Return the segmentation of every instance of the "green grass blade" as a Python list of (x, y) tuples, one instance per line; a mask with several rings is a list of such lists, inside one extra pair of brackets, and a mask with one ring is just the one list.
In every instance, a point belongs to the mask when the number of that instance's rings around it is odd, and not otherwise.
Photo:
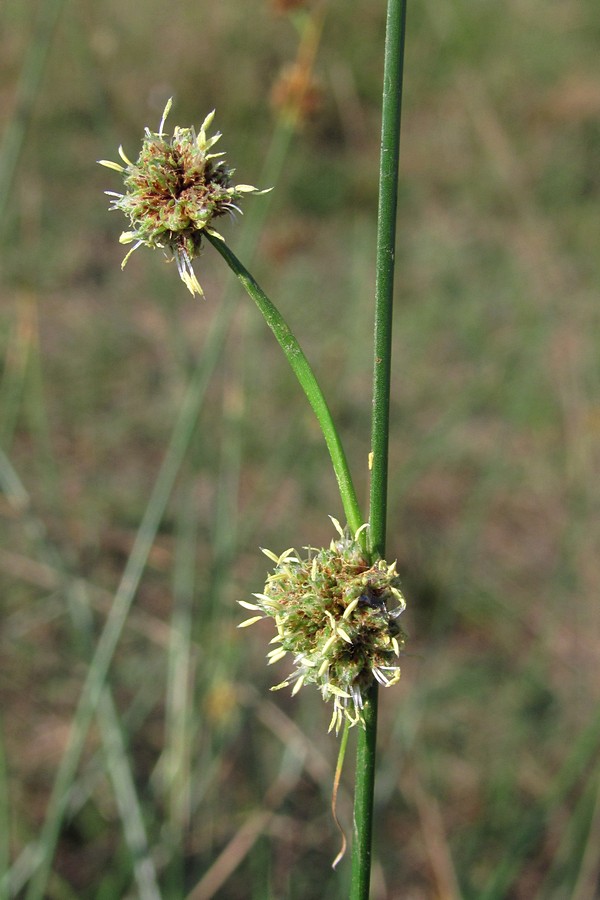
[(0, 446), (8, 453), (11, 447), (25, 388), (32, 349), (32, 332), (34, 328), (35, 306), (28, 299), (18, 304), (12, 332), (7, 341), (7, 348), (0, 385)]
[(9, 892), (7, 875), (10, 862), (10, 824), (9, 805), (8, 776), (4, 746), (2, 720), (0, 717), (0, 900), (9, 900)]
[(38, 18), (21, 71), (18, 87), (14, 114), (5, 131), (0, 150), (0, 233), (7, 220), (7, 209), (11, 191), (15, 180), (15, 176), (33, 109), (37, 97), (56, 26), (65, 0), (44, 0), (40, 7)]
[(114, 794), (123, 826), (127, 845), (132, 857), (134, 876), (140, 900), (160, 900), (161, 894), (159, 889), (156, 870), (149, 852), (147, 836), (143, 817), (130, 767), (127, 761), (127, 751), (123, 739), (117, 713), (109, 691), (105, 689), (101, 696), (98, 709), (98, 718), (102, 725), (103, 748), (106, 755), (107, 766), (114, 789)]
[(600, 752), (600, 713), (595, 717), (574, 743), (572, 750), (555, 779), (544, 800), (525, 819), (522, 826), (516, 830), (513, 840), (507, 846), (504, 856), (487, 885), (478, 895), (478, 900), (499, 900), (509, 896), (511, 887), (518, 876), (523, 861), (541, 837), (549, 815), (578, 781), (582, 772)]
[[(115, 789), (115, 798), (122, 820), (126, 842), (131, 853), (132, 863), (140, 897), (153, 900), (160, 896), (154, 866), (148, 852), (148, 846), (142, 813), (121, 732), (118, 716), (109, 690), (104, 688), (97, 715), (100, 733), (107, 757), (106, 766)], [(93, 624), (84, 584), (81, 579), (72, 579), (56, 549), (47, 539), (43, 526), (31, 513), (29, 496), (24, 486), (4, 455), (0, 453), (0, 482), (7, 497), (22, 514), (27, 514), (26, 531), (30, 535), (38, 557), (44, 560), (56, 571), (57, 577), (63, 584), (74, 632), (77, 653), (87, 659), (90, 655)], [(4, 889), (8, 890), (8, 856), (5, 871), (0, 870), (0, 896)], [(9, 836), (8, 819), (5, 827), (0, 827), (0, 834)], [(16, 870), (12, 874), (12, 882), (18, 881)]]
[(560, 845), (554, 853), (550, 868), (538, 893), (538, 898), (550, 898), (561, 896), (572, 898), (577, 896), (579, 884), (581, 895), (584, 885), (589, 884), (584, 896), (592, 896), (593, 890), (585, 871), (585, 861), (589, 851), (597, 858), (597, 832), (594, 828), (600, 813), (600, 768), (596, 765), (596, 770), (591, 773), (578, 799), (567, 827), (564, 831)]
[(68, 744), (57, 773), (38, 847), (37, 862), (38, 870), (31, 882), (25, 900), (41, 900), (45, 890), (68, 799), (68, 793), (76, 772), (89, 728), (99, 701), (110, 665), (124, 626), (180, 467), (195, 428), (198, 412), (213, 369), (224, 342), (228, 320), (228, 308), (224, 306), (212, 326), (202, 359), (191, 379), (164, 459), (112, 606), (92, 659), (73, 720)]
[(174, 576), (173, 596), (165, 698), (165, 726), (164, 749), (159, 767), (161, 783), (164, 787), (167, 812), (166, 829), (168, 833), (167, 844), (173, 855), (165, 876), (169, 896), (184, 896), (183, 851), (186, 831), (190, 821), (190, 798), (192, 743), (192, 726), (194, 714), (194, 658), (192, 645), (193, 611), (195, 595), (195, 554), (197, 542), (197, 506), (193, 493), (182, 501), (179, 517)]

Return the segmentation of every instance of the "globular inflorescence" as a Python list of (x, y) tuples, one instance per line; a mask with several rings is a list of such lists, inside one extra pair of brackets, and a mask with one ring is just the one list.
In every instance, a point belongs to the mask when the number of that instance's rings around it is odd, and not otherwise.
[(316, 683), (324, 700), (333, 700), (333, 712), (330, 727), (338, 731), (345, 719), (352, 725), (363, 722), (363, 709), (368, 689), (376, 681), (386, 687), (396, 683), (401, 675), (398, 660), (405, 637), (396, 620), (406, 607), (395, 566), (380, 559), (370, 565), (362, 545), (360, 530), (353, 536), (332, 519), (340, 535), (325, 549), (306, 547), (307, 554), (304, 558), (292, 548), (278, 556), (267, 549), (262, 551), (275, 563), (274, 571), (269, 575), (263, 592), (254, 594), (255, 602), (239, 601), (242, 606), (257, 613), (239, 626), (246, 627), (266, 617), (274, 618), (277, 633), (272, 641), (276, 646), (268, 655), (270, 665), (291, 653), (295, 669), (273, 691), (293, 684), (292, 693), (297, 693), (304, 684)]
[(238, 202), (246, 193), (261, 193), (253, 185), (234, 184), (232, 178), (235, 170), (229, 168), (222, 153), (210, 152), (222, 135), (217, 133), (209, 137), (207, 133), (214, 116), (214, 110), (206, 117), (197, 134), (194, 128), (175, 127), (172, 137), (165, 136), (164, 125), (172, 104), (170, 99), (166, 105), (157, 133), (146, 128), (141, 151), (135, 163), (128, 158), (120, 146), (119, 151), (123, 164), (102, 159), (98, 163), (123, 174), (125, 193), (105, 192), (113, 198), (110, 209), (120, 209), (129, 219), (131, 229), (120, 234), (120, 243), (135, 243), (122, 262), (124, 266), (132, 252), (142, 245), (163, 250), (168, 259), (175, 259), (180, 277), (192, 294), (203, 293), (192, 266), (192, 260), (199, 255), (204, 232), (220, 237), (211, 227), (213, 220), (227, 213), (240, 212)]

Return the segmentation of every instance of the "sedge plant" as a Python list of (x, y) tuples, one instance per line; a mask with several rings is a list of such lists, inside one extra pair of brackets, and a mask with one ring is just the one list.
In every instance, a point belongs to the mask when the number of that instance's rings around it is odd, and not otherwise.
[(120, 146), (121, 163), (101, 159), (100, 163), (123, 176), (124, 192), (109, 191), (111, 208), (123, 212), (130, 224), (119, 240), (132, 246), (122, 264), (141, 246), (162, 250), (192, 295), (204, 294), (193, 265), (207, 243), (217, 250), (258, 308), (281, 347), (318, 420), (331, 459), (346, 520), (346, 526), (331, 518), (337, 533), (328, 548), (306, 547), (303, 555), (292, 548), (278, 553), (264, 551), (274, 566), (262, 591), (255, 593), (252, 601), (239, 600), (253, 615), (240, 625), (244, 627), (269, 616), (275, 623), (274, 647), (268, 654), (269, 664), (291, 656), (292, 670), (274, 689), (290, 686), (295, 694), (304, 685), (314, 684), (332, 708), (330, 730), (343, 731), (340, 756), (345, 752), (349, 728), (358, 725), (351, 891), (352, 900), (369, 897), (377, 723), (377, 690), (397, 683), (404, 635), (397, 621), (405, 606), (395, 565), (386, 561), (386, 513), (394, 258), (405, 15), (405, 0), (389, 0), (386, 27), (375, 300), (373, 403), (369, 521), (363, 516), (343, 446), (322, 389), (299, 343), (280, 312), (214, 226), (219, 217), (238, 210), (245, 196), (264, 192), (250, 184), (237, 183), (222, 151), (214, 149), (222, 135), (209, 133), (215, 113), (208, 114), (199, 129), (176, 127), (168, 136), (166, 123), (173, 101), (167, 103), (157, 132), (146, 129), (140, 153), (133, 162)]

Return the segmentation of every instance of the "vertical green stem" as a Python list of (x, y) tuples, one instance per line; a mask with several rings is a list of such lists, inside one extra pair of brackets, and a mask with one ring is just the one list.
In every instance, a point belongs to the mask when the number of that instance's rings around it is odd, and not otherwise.
[(397, 192), (406, 4), (406, 0), (388, 0), (388, 10), (385, 55), (381, 151), (376, 272), (372, 435), (371, 449), (373, 454), (370, 501), (370, 530), (371, 550), (374, 555), (384, 557), (385, 551), (387, 503), (389, 416), (392, 322), (396, 229)]
[(371, 867), (374, 783), (376, 756), (377, 722), (378, 690), (375, 683), (370, 690), (370, 694), (363, 711), (365, 726), (358, 729), (357, 756), (355, 782), (354, 811), (350, 900), (368, 900), (369, 894)]
[[(400, 127), (406, 10), (406, 0), (388, 0), (384, 68), (376, 272), (372, 435), (372, 463), (370, 501), (369, 532), (371, 553), (375, 557), (385, 557), (387, 504), (390, 379), (392, 322)], [(365, 708), (365, 728), (359, 730), (357, 755), (352, 862), (351, 900), (368, 900), (370, 882), (377, 720), (377, 687), (374, 683)]]

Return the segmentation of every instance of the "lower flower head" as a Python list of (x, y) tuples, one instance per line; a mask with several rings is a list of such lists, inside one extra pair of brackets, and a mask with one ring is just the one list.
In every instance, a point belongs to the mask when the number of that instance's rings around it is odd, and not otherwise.
[(135, 243), (122, 262), (124, 266), (132, 252), (142, 245), (163, 250), (168, 258), (175, 260), (180, 277), (192, 294), (203, 293), (192, 266), (192, 260), (199, 256), (203, 233), (218, 234), (211, 228), (214, 218), (240, 210), (237, 203), (245, 193), (260, 193), (254, 186), (232, 183), (234, 171), (227, 166), (223, 153), (209, 152), (221, 137), (219, 132), (210, 137), (206, 134), (214, 117), (214, 111), (207, 116), (199, 129), (175, 127), (172, 138), (164, 134), (164, 125), (172, 104), (170, 99), (166, 105), (157, 133), (146, 128), (141, 150), (136, 162), (131, 162), (120, 146), (119, 151), (123, 164), (102, 159), (98, 163), (123, 174), (125, 193), (107, 192), (113, 199), (110, 208), (121, 210), (129, 219), (130, 229), (121, 234), (120, 243)]
[(258, 613), (239, 626), (244, 627), (266, 617), (274, 618), (277, 634), (272, 642), (277, 646), (268, 654), (269, 662), (273, 663), (291, 653), (295, 668), (283, 682), (275, 686), (273, 690), (292, 685), (294, 695), (304, 684), (315, 683), (324, 699), (333, 701), (333, 713), (330, 728), (338, 731), (345, 718), (352, 725), (363, 722), (362, 712), (367, 692), (374, 680), (386, 687), (396, 683), (401, 675), (398, 660), (405, 639), (396, 619), (405, 608), (394, 563), (390, 565), (383, 560), (368, 564), (358, 534), (352, 536), (332, 518), (340, 536), (326, 549), (308, 548), (304, 559), (292, 548), (277, 556), (269, 551), (263, 551), (275, 564), (275, 570), (269, 575), (263, 592), (255, 594), (255, 603), (239, 601), (242, 606)]

